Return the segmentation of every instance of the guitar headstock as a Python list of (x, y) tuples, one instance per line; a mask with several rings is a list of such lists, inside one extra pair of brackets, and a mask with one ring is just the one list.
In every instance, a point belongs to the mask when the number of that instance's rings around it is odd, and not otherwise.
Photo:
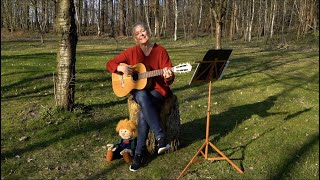
[(190, 72), (192, 68), (191, 64), (189, 63), (182, 63), (184, 64), (180, 64), (178, 65), (173, 67), (173, 72), (183, 73), (188, 72)]

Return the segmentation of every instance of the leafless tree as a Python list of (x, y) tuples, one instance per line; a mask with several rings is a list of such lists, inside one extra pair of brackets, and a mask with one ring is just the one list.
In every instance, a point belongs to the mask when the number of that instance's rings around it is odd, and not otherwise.
[(75, 83), (76, 78), (75, 77), (76, 48), (78, 40), (75, 19), (75, 8), (73, 0), (58, 0), (58, 4), (59, 10), (57, 17), (57, 31), (60, 35), (59, 46), (58, 47), (56, 62), (57, 60), (57, 74), (55, 80), (55, 98), (57, 107), (70, 111), (73, 110), (74, 105)]

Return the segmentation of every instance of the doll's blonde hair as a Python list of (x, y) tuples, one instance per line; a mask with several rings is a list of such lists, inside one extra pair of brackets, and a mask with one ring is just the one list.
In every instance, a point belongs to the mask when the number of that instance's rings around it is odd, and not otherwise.
[(133, 138), (137, 137), (137, 125), (135, 121), (131, 120), (129, 120), (126, 118), (127, 119), (120, 120), (117, 125), (116, 130), (117, 133), (118, 131), (119, 133), (120, 129), (125, 129), (129, 130), (133, 132)]

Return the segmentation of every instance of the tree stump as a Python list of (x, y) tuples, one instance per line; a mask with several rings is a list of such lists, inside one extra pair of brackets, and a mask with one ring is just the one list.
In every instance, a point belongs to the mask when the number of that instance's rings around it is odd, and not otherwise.
[[(160, 113), (161, 123), (160, 123), (166, 135), (167, 140), (170, 145), (170, 149), (167, 151), (172, 152), (177, 150), (180, 144), (180, 116), (179, 111), (178, 100), (176, 95), (173, 95), (166, 97), (161, 107)], [(138, 125), (138, 119), (139, 115), (140, 107), (133, 99), (133, 95), (129, 95), (128, 102), (129, 118), (132, 120), (136, 121)], [(148, 137), (146, 142), (147, 148), (147, 150), (151, 155), (154, 154), (156, 146), (155, 137), (153, 133), (154, 132), (149, 131)]]

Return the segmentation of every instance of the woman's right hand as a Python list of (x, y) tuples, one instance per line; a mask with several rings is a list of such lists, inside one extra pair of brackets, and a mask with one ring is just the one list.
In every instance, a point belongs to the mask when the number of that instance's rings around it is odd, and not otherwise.
[(130, 67), (132, 66), (120, 65), (117, 67), (117, 71), (120, 72), (124, 73), (126, 75), (131, 75), (133, 73), (133, 69)]

